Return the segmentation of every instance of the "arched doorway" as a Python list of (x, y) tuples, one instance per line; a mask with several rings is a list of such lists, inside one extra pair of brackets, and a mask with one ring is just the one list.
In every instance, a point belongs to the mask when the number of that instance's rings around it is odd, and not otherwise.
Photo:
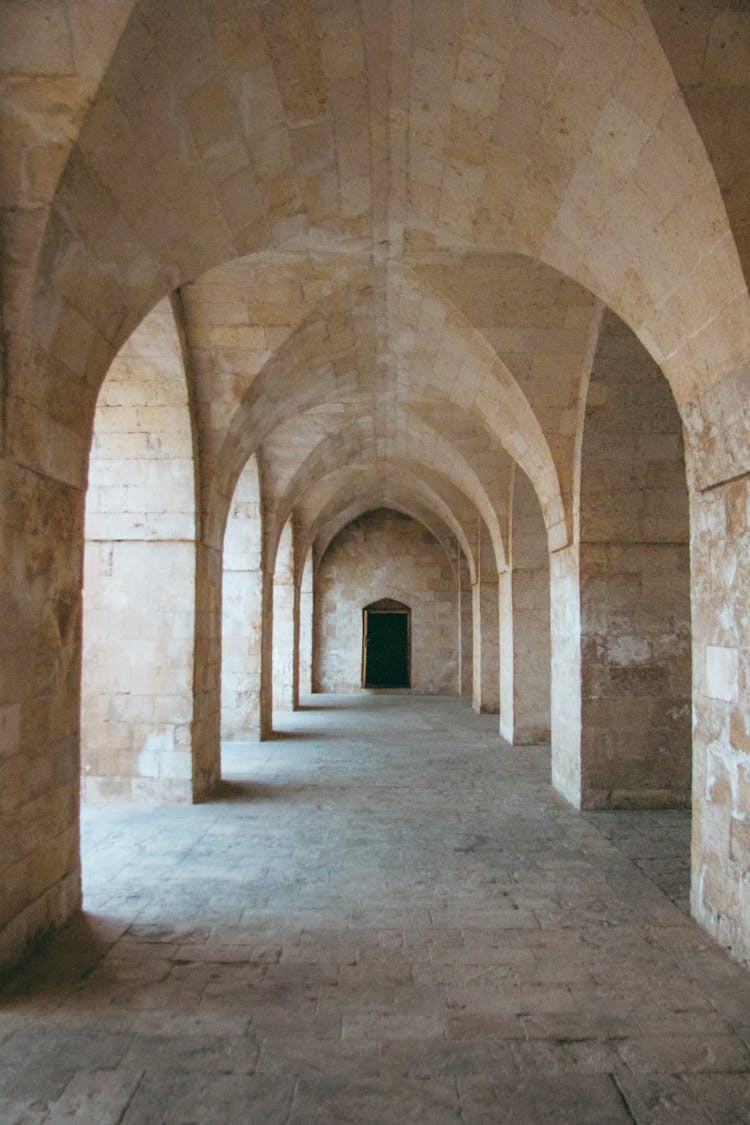
[(409, 607), (393, 599), (381, 599), (363, 608), (363, 660), (362, 681), (364, 688), (409, 688), (411, 683), (410, 674), (411, 612)]
[(101, 387), (94, 420), (86, 496), (81, 701), (81, 793), (85, 799), (115, 799), (151, 802), (192, 801), (194, 794), (193, 732), (194, 728), (196, 537), (194, 438), (187, 375), (173, 305), (164, 299), (147, 315), (118, 352)]

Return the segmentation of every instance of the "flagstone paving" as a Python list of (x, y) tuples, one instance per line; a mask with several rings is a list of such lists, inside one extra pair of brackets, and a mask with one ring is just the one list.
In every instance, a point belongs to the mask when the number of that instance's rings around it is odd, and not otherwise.
[(5, 985), (0, 1000), (0, 1121), (11, 1123), (89, 1122), (98, 1125), (278, 1125), (345, 1122), (354, 1125), (553, 1123), (559, 1125), (750, 1123), (750, 978), (687, 917), (689, 814), (677, 811), (576, 813), (550, 790), (548, 747), (511, 748), (496, 736), (496, 716), (476, 716), (462, 700), (365, 693), (354, 696), (314, 696), (299, 713), (278, 716), (279, 735), (263, 744), (233, 743), (224, 748), (224, 782), (215, 800), (195, 807), (87, 806), (82, 813), (86, 912)]

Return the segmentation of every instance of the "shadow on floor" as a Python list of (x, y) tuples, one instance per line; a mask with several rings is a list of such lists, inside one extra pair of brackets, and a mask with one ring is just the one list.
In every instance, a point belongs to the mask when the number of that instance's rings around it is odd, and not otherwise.
[(0, 994), (3, 1006), (17, 1000), (27, 1003), (31, 1000), (66, 994), (78, 982), (88, 977), (130, 924), (126, 919), (119, 921), (84, 912), (73, 917), (65, 926), (58, 930), (51, 930), (37, 943), (28, 959), (20, 969), (0, 979)]
[(313, 704), (299, 704), (295, 711), (310, 712), (319, 712), (338, 711), (343, 710), (341, 706), (337, 704), (319, 703)]
[(223, 778), (216, 784), (208, 803), (232, 801), (246, 802), (261, 800), (282, 800), (288, 798), (290, 786), (278, 785)]
[(329, 800), (346, 796), (347, 787), (315, 784), (304, 781), (295, 782), (291, 780), (283, 784), (265, 783), (227, 777), (219, 781), (210, 798), (203, 804), (231, 802), (245, 803), (294, 800), (296, 802)]

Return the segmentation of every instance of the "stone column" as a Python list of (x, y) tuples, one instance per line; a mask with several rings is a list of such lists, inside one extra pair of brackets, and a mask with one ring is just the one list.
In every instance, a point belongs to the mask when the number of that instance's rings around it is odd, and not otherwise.
[(300, 585), (299, 600), (299, 623), (298, 694), (312, 694), (313, 626), (313, 557), (310, 551), (305, 564)]
[(496, 574), (486, 573), (481, 575), (472, 588), (473, 620), (473, 709), (479, 712), (497, 713), (499, 709), (499, 614), (498, 581)]
[(78, 815), (80, 776), (79, 737), (80, 711), (83, 490), (6, 461), (0, 461), (3, 501), (0, 517), (0, 739), (0, 821), (3, 843), (0, 853), (0, 969), (12, 966), (28, 953), (40, 936), (63, 924), (81, 905)]
[(459, 605), (460, 621), (460, 659), (461, 673), (459, 685), (459, 692), (461, 696), (471, 697), (473, 689), (473, 633), (472, 626), (473, 604), (473, 596), (468, 566), (462, 554), (459, 566), (459, 585), (460, 601)]
[(514, 683), (515, 679), (514, 656), (513, 576), (513, 572), (509, 569), (498, 575), (499, 633), (499, 709), (500, 713), (499, 734), (511, 744), (514, 740)]
[(553, 786), (575, 807), (581, 807), (581, 649), (580, 614), (579, 551), (576, 545), (552, 553), (550, 557), (550, 633), (551, 655), (551, 773)]
[(509, 599), (512, 605), (512, 661), (513, 725), (511, 741), (518, 745), (548, 742), (550, 737), (550, 585), (547, 535), (540, 507), (532, 486), (525, 474), (518, 468), (514, 478), (511, 549), (512, 555), (512, 578)]
[(694, 730), (692, 872), (691, 906), (695, 917), (739, 959), (750, 960), (750, 483), (748, 476), (691, 495), (691, 519)]
[(262, 581), (261, 574), (261, 526), (258, 470), (255, 458), (251, 458), (238, 481), (227, 521), (224, 538), (222, 616), (222, 738), (257, 740), (260, 732), (260, 711), (259, 707)]
[(221, 552), (216, 548), (199, 542), (196, 555), (195, 597), (196, 601), (193, 689), (192, 770), (192, 799), (197, 802), (210, 794), (220, 777), (221, 675), (221, 601), (222, 567)]
[(291, 526), (288, 525), (279, 544), (273, 582), (274, 589), (273, 600), (273, 710), (278, 711), (292, 711), (295, 705), (296, 651), (298, 643), (298, 607), (297, 588), (294, 577)]
[(273, 685), (274, 651), (273, 636), (274, 614), (274, 575), (265, 569), (262, 573), (261, 625), (261, 666), (259, 702), (260, 706), (260, 739), (270, 738), (273, 730)]
[(587, 807), (679, 807), (689, 804), (691, 769), (691, 666), (688, 499), (681, 421), (670, 389), (662, 373), (630, 330), (609, 311), (604, 317), (588, 393), (582, 448), (580, 492), (580, 574), (582, 722), (581, 767), (582, 802)]

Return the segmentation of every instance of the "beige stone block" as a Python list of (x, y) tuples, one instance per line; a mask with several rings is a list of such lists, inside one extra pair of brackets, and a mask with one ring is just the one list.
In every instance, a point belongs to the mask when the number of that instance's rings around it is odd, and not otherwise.
[(745, 10), (718, 12), (712, 22), (710, 34), (703, 66), (703, 79), (713, 86), (738, 88), (747, 86), (750, 72), (750, 18)]
[(568, 5), (551, 3), (547, 0), (522, 0), (519, 15), (519, 23), (530, 32), (546, 40), (563, 45), (573, 36), (575, 29), (575, 9)]
[(20, 704), (7, 704), (0, 708), (0, 758), (12, 757), (18, 754), (20, 750), (20, 731), (21, 711)]
[(192, 759), (189, 751), (176, 751), (170, 752), (161, 752), (159, 758), (159, 776), (163, 779), (178, 781), (182, 780), (189, 781), (192, 776)]
[(25, 186), (25, 199), (32, 204), (45, 202), (51, 198), (65, 165), (69, 150), (66, 144), (39, 144), (32, 149), (25, 162), (28, 180)]
[(243, 166), (235, 171), (223, 181), (219, 193), (219, 200), (222, 212), (230, 228), (234, 231), (242, 232), (265, 219), (267, 200), (262, 187), (258, 182), (254, 170), (248, 166)]
[(628, 173), (637, 166), (642, 149), (648, 142), (652, 126), (631, 108), (615, 97), (607, 103), (592, 138), (592, 148), (598, 158), (621, 175)]
[(452, 90), (454, 104), (463, 110), (483, 116), (491, 116), (495, 108), (501, 84), (505, 76), (505, 64), (496, 58), (471, 48), (464, 47), (459, 54), (456, 75)]
[(244, 75), (241, 81), (241, 91), (240, 102), (245, 136), (254, 137), (271, 128), (281, 126), (284, 118), (283, 107), (273, 69), (269, 62)]
[(229, 19), (211, 21), (211, 32), (218, 54), (226, 67), (244, 77), (248, 73), (257, 73), (260, 68), (268, 65), (267, 51), (262, 29), (261, 16), (256, 12), (247, 10), (240, 21)]
[(0, 48), (0, 66), (5, 73), (36, 75), (69, 75), (75, 71), (73, 47), (67, 13), (51, 2), (30, 4), (24, 0), (7, 0), (3, 13), (3, 44)]
[(86, 451), (84, 436), (59, 423), (28, 403), (14, 401), (8, 410), (13, 420), (14, 446), (16, 454), (25, 465), (62, 482), (79, 487), (82, 482)]
[(102, 1070), (76, 1074), (67, 1085), (63, 1094), (51, 1104), (50, 1111), (52, 1118), (62, 1121), (75, 1121), (96, 1120), (102, 1125), (115, 1125), (116, 1121), (125, 1112), (142, 1077), (142, 1070), (119, 1070), (115, 1071)]
[(327, 13), (321, 21), (322, 33), (321, 53), (323, 64), (329, 81), (331, 85), (353, 78), (358, 78), (365, 72), (365, 53), (361, 26), (356, 18), (352, 18), (353, 12), (344, 10), (336, 13)]
[(341, 207), (343, 216), (348, 217), (365, 214), (369, 211), (372, 204), (371, 182), (368, 176), (363, 175), (350, 178), (341, 183)]
[(240, 325), (210, 324), (204, 333), (194, 335), (195, 346), (225, 348), (237, 351), (255, 351), (264, 349), (266, 341), (264, 329), (257, 326)]
[(130, 777), (122, 778), (103, 777), (84, 775), (82, 782), (82, 796), (89, 801), (129, 800), (131, 796), (131, 781)]
[(730, 721), (730, 736), (732, 748), (738, 751), (744, 753), (750, 752), (750, 717), (744, 709), (736, 708), (732, 710)]
[(142, 778), (133, 778), (131, 782), (131, 795), (134, 802), (140, 804), (171, 804), (190, 803), (192, 795), (190, 785), (181, 780)]
[(284, 124), (272, 129), (265, 129), (257, 139), (253, 148), (254, 164), (258, 175), (264, 180), (269, 204), (269, 214), (278, 217), (296, 214), (300, 203), (297, 183), (293, 171), (294, 161), (290, 133)]
[(735, 702), (738, 697), (738, 653), (736, 649), (709, 645), (706, 649), (705, 676), (707, 694), (712, 698), (729, 702)]
[(235, 106), (228, 89), (223, 83), (211, 81), (190, 92), (184, 101), (185, 117), (190, 127), (194, 142), (201, 153), (209, 149), (226, 134), (231, 133), (237, 126), (237, 115)]
[(741, 817), (733, 815), (731, 819), (730, 832), (730, 858), (746, 872), (750, 871), (750, 822), (746, 814)]

